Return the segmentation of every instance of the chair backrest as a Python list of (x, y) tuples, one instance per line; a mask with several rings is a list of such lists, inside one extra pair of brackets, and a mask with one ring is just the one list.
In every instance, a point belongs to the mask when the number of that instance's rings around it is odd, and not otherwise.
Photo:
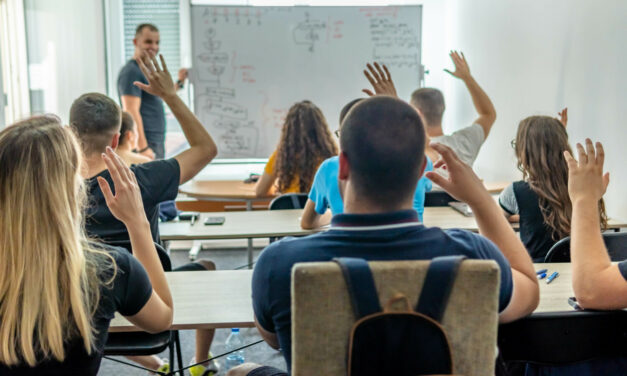
[[(172, 264), (169, 256), (166, 250), (158, 243), (154, 243), (157, 251), (158, 256), (161, 262), (163, 268), (166, 272), (172, 270)], [(113, 246), (121, 247), (126, 249), (132, 253), (132, 249), (130, 241), (124, 240), (119, 241), (110, 241), (106, 243)]]
[(448, 203), (452, 201), (457, 201), (446, 192), (442, 191), (431, 191), (425, 193), (425, 198), (424, 207), (431, 207), (448, 206)]
[[(619, 261), (627, 260), (627, 232), (623, 232), (621, 233), (606, 233), (602, 234), (604, 242), (611, 260), (621, 262)], [(570, 237), (565, 237), (553, 245), (545, 257), (545, 262), (570, 262)]]
[(292, 209), (300, 209), (304, 208), (308, 197), (306, 193), (287, 193), (275, 198), (270, 202), (269, 206), (269, 210)]
[[(345, 375), (347, 371), (347, 358), (349, 334), (356, 320), (343, 276), (339, 266), (332, 262), (320, 263), (300, 263), (295, 265), (292, 272), (291, 294), (292, 326), (292, 374), (297, 375)], [(467, 375), (477, 375), (494, 374), (498, 318), (499, 268), (493, 260), (467, 260), (460, 267), (442, 322), (451, 344), (455, 373)], [(408, 297), (413, 305), (417, 303), (430, 261), (387, 261), (369, 263), (374, 277), (380, 301), (387, 301), (399, 292)]]

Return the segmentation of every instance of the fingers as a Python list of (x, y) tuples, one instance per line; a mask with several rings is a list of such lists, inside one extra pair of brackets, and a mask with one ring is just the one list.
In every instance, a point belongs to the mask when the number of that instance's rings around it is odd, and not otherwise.
[(442, 159), (446, 164), (450, 166), (451, 164), (452, 163), (461, 162), (454, 151), (449, 147), (445, 145), (438, 143), (431, 143), (430, 146), (434, 149), (440, 154)]
[[(378, 73), (373, 67), (372, 65), (368, 63), (367, 66), (368, 69), (376, 81), (378, 82), (382, 80), (381, 76)], [(376, 62), (375, 65), (377, 65)]]
[(384, 64), (383, 63), (383, 68), (386, 74), (386, 80), (391, 81), (392, 81), (391, 75), (386, 65)]
[(373, 87), (376, 87), (377, 84), (373, 77), (371, 76), (367, 70), (365, 70), (363, 71), (366, 77), (370, 83)]
[(156, 70), (152, 62), (152, 58), (148, 53), (144, 53), (142, 57), (142, 60), (145, 66), (150, 73), (154, 73)]
[(443, 70), (449, 74), (454, 76), (454, 75), (450, 70), (446, 69)]
[(577, 162), (572, 156), (569, 151), (564, 151), (563, 154), (567, 163), (569, 171), (577, 167)]
[(595, 150), (592, 142), (590, 138), (586, 138), (585, 142), (586, 146), (586, 153), (588, 158), (588, 162), (593, 163), (597, 162), (596, 161)]
[(126, 181), (132, 181), (130, 174), (130, 170), (121, 158), (114, 152), (112, 148), (108, 147), (107, 146), (106, 152), (109, 157), (113, 162), (122, 177), (124, 177)]
[[(169, 73), (169, 71), (166, 64), (165, 60), (162, 54), (159, 54), (160, 59), (162, 67), (164, 72)], [(186, 78), (187, 76), (187, 71), (185, 68), (185, 72), (184, 74)]]
[(367, 89), (363, 89), (362, 92), (363, 92), (369, 96), (375, 96), (375, 94), (371, 91)]
[(136, 81), (132, 83), (139, 88), (145, 91), (149, 88), (149, 85), (146, 85), (140, 82)]
[(376, 61), (374, 64), (374, 65), (377, 71), (378, 76), (380, 77), (380, 81), (382, 81), (387, 80), (384, 72), (380, 66)]
[(122, 184), (123, 182), (122, 177), (116, 166), (112, 160), (107, 154), (103, 153), (102, 152), (102, 157), (108, 169), (114, 183), (114, 186), (118, 186)]
[(136, 61), (140, 69), (146, 78), (148, 78), (150, 74), (150, 72), (145, 63), (142, 57), (138, 57), (137, 56)]
[(114, 197), (110, 187), (107, 181), (102, 177), (98, 176), (97, 179), (98, 182), (101, 190), (105, 199), (107, 206), (110, 206), (114, 199)]
[(583, 147), (580, 143), (577, 143), (576, 147), (578, 152), (579, 162), (579, 166), (587, 164), (588, 160), (587, 155)]
[(151, 55), (150, 58), (151, 63), (153, 64), (156, 72), (161, 72), (161, 69), (157, 60), (156, 57)]
[(599, 166), (600, 164), (600, 167), (603, 167), (605, 155), (603, 146), (601, 142), (596, 142), (596, 161)]
[(604, 191), (608, 189), (607, 188), (610, 182), (610, 173), (608, 172), (604, 174), (603, 177)]
[(441, 175), (434, 171), (429, 171), (425, 173), (425, 177), (426, 177), (434, 183), (446, 190), (449, 186), (449, 181)]

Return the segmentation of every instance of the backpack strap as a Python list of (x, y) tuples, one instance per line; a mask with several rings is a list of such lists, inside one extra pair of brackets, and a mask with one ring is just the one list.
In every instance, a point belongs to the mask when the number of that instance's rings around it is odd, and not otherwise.
[(429, 267), (427, 273), (416, 309), (417, 312), (424, 314), (439, 322), (441, 321), (448, 302), (449, 297), (461, 262), (467, 257), (463, 256), (443, 256), (432, 259)]
[(342, 271), (348, 290), (352, 302), (353, 310), (358, 319), (382, 311), (374, 281), (372, 274), (367, 262), (363, 259), (357, 258), (335, 258), (332, 260), (339, 265)]

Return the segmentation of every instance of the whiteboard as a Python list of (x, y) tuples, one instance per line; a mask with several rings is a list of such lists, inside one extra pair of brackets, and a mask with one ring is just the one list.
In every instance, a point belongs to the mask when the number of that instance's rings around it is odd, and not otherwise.
[(371, 86), (363, 75), (367, 62), (383, 62), (389, 67), (400, 98), (409, 98), (412, 91), (419, 87), (421, 76), (421, 6), (347, 7), (320, 7), (306, 6), (284, 7), (228, 6), (191, 5), (192, 49), (193, 61), (190, 75), (194, 94), (194, 111), (217, 142), (220, 158), (268, 157), (276, 147), (285, 116), (292, 103), (307, 99), (321, 108), (332, 131), (338, 128), (340, 110), (347, 103), (355, 98), (367, 96), (360, 91)]

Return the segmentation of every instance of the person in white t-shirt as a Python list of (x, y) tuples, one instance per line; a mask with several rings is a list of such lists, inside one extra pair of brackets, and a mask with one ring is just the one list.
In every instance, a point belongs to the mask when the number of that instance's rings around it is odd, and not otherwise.
[(455, 72), (444, 69), (448, 73), (462, 80), (465, 84), (471, 96), (474, 105), (479, 117), (469, 126), (461, 129), (449, 135), (445, 135), (442, 129), (442, 119), (445, 108), (444, 98), (440, 90), (433, 88), (425, 88), (417, 89), (412, 93), (410, 103), (418, 112), (426, 128), (427, 135), (431, 140), (448, 146), (453, 149), (462, 161), (470, 166), (472, 166), (484, 141), (496, 119), (496, 112), (491, 100), (471, 75), (469, 67), (463, 54), (456, 51), (451, 51), (450, 56), (455, 66)]

